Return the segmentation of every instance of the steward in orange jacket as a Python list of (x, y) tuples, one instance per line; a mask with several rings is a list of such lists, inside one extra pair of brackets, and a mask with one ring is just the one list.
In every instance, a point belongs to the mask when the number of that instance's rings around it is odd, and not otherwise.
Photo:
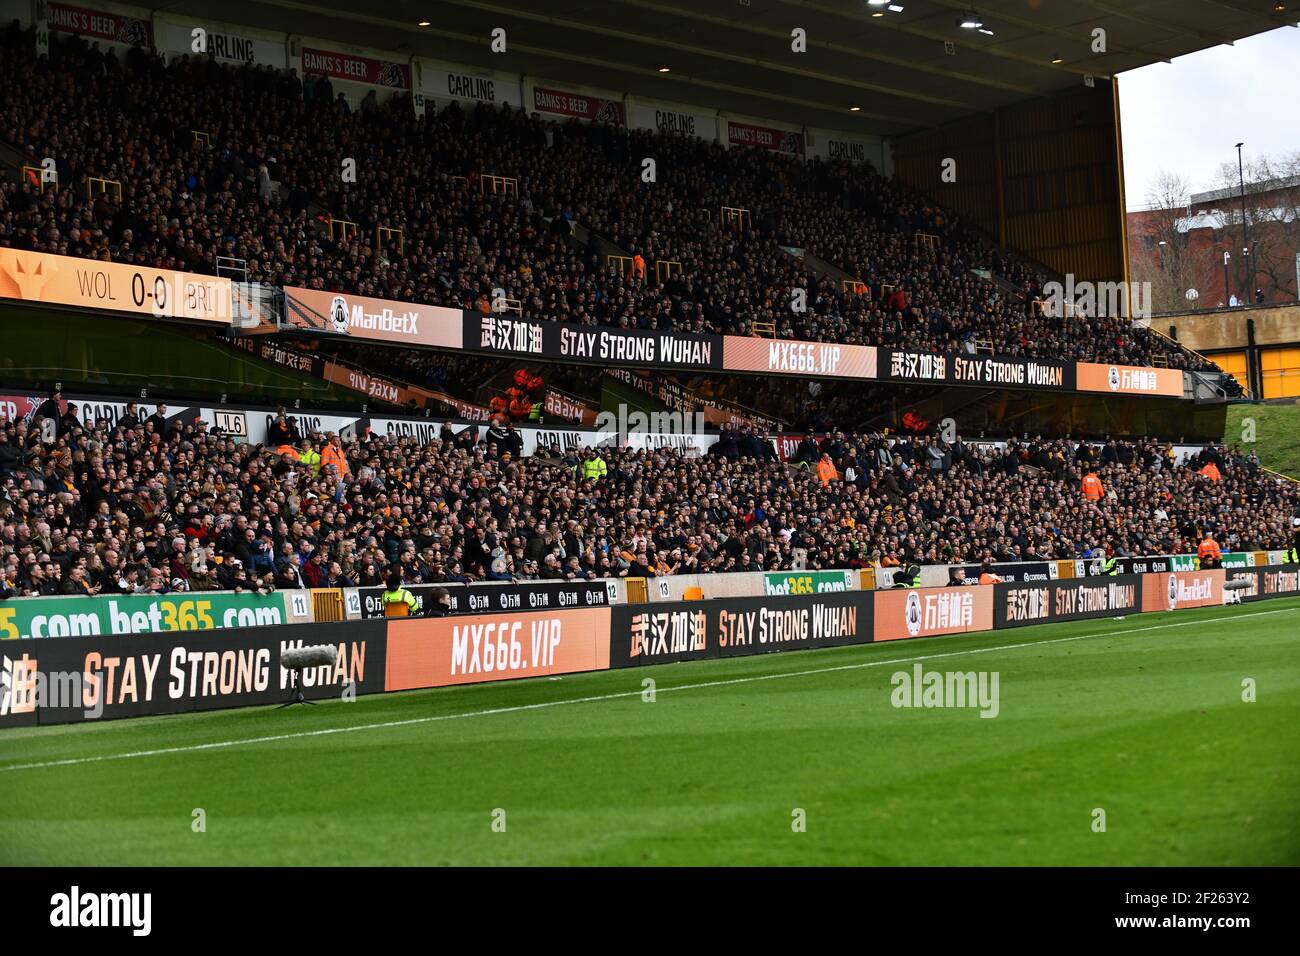
[(838, 477), (838, 473), (828, 454), (823, 454), (817, 466), (817, 476), (823, 486), (827, 486), (830, 482)]
[(1096, 474), (1090, 471), (1084, 477), (1082, 481), (1082, 490), (1086, 499), (1090, 501), (1096, 501), (1101, 499), (1104, 493), (1102, 483)]
[(335, 470), (335, 475), (339, 480), (349, 475), (350, 469), (345, 455), (341, 446), (341, 440), (337, 434), (330, 432), (328, 436), (328, 441), (320, 453), (320, 465), (322, 472), (332, 466)]
[(978, 581), (982, 585), (1002, 583), (1003, 578), (995, 572), (992, 562), (987, 560), (982, 562), (981, 567), (981, 571)]

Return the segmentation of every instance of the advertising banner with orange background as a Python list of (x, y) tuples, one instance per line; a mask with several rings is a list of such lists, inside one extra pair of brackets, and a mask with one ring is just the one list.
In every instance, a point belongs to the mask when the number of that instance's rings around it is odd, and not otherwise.
[(390, 620), (385, 690), (393, 691), (609, 669), (610, 644), (610, 607), (548, 612), (504, 613), (429, 619)]
[(1216, 570), (1182, 571), (1143, 574), (1142, 586), (1142, 611), (1163, 611), (1223, 604), (1223, 586), (1226, 573), (1221, 569)]
[(577, 422), (587, 427), (591, 427), (595, 425), (599, 412), (597, 408), (577, 398), (552, 390), (547, 390), (544, 397), (543, 411), (548, 415), (553, 415), (566, 420)]
[(230, 323), (232, 311), (232, 285), (227, 278), (97, 260), (62, 256), (16, 249), (0, 249), (0, 297), (33, 303), (71, 306), (160, 318), (168, 318)]
[(1175, 397), (1182, 398), (1184, 394), (1183, 372), (1179, 369), (1123, 366), (1088, 363), (1077, 363), (1076, 386), (1079, 391), (1108, 392), (1119, 394)]
[(356, 338), (409, 345), (461, 349), (463, 344), (462, 312), (458, 309), (294, 287), (285, 287), (286, 318), (289, 324), (297, 327)]
[(419, 407), (424, 407), (428, 398), (433, 397), (427, 391), (397, 383), (378, 375), (374, 375), (327, 359), (323, 364), (322, 379), (355, 391), (361, 392), (375, 399), (393, 404), (404, 405), (412, 402)]
[(994, 588), (990, 586), (967, 586), (969, 587), (897, 589), (876, 592), (874, 640), (880, 641), (988, 630), (993, 629)]
[(859, 379), (872, 379), (877, 377), (877, 347), (869, 346), (772, 339), (730, 335), (724, 337), (723, 365), (726, 370), (733, 371)]

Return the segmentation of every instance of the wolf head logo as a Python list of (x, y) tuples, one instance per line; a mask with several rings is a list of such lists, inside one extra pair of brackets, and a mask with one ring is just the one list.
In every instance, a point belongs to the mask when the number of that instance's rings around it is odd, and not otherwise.
[(38, 254), (25, 253), (17, 250), (4, 250), (6, 254), (0, 261), (0, 287), (6, 278), (15, 288), (17, 295), (13, 297), (29, 301), (41, 299), (43, 288), (59, 270), (54, 260), (45, 258)]

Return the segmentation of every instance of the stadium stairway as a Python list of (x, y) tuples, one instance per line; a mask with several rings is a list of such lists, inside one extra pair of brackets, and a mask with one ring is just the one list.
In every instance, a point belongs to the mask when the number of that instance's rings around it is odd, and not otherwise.
[[(601, 257), (602, 264), (608, 261), (609, 256), (626, 259), (631, 259), (631, 252), (622, 248), (577, 220), (570, 220), (572, 228), (566, 237), (567, 244), (581, 254), (585, 255), (589, 242), (594, 238)], [(554, 217), (543, 217), (543, 221), (550, 227)]]
[(817, 275), (832, 278), (838, 283), (846, 281), (850, 282), (859, 281), (870, 282), (867, 278), (852, 276), (840, 268), (802, 248), (782, 246), (783, 252), (798, 263), (805, 269)]
[(1014, 301), (1024, 303), (1027, 297), (1026, 290), (996, 273), (986, 273), (985, 271), (972, 269), (972, 273), (990, 282), (1007, 298)]
[(27, 164), (27, 158), (22, 151), (4, 141), (0, 141), (0, 169), (6, 179), (21, 183), (21, 167)]

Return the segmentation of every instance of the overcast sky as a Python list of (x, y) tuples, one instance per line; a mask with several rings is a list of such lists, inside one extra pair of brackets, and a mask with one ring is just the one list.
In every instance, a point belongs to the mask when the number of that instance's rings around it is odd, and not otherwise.
[(1182, 175), (1196, 192), (1217, 187), (1216, 172), (1222, 162), (1236, 163), (1236, 143), (1244, 140), (1243, 155), (1279, 156), (1300, 151), (1300, 28), (1285, 27), (1239, 41), (1233, 46), (1223, 45), (1118, 75), (1124, 156), (1126, 201), (1129, 209), (1145, 206), (1150, 185), (1162, 169)]

